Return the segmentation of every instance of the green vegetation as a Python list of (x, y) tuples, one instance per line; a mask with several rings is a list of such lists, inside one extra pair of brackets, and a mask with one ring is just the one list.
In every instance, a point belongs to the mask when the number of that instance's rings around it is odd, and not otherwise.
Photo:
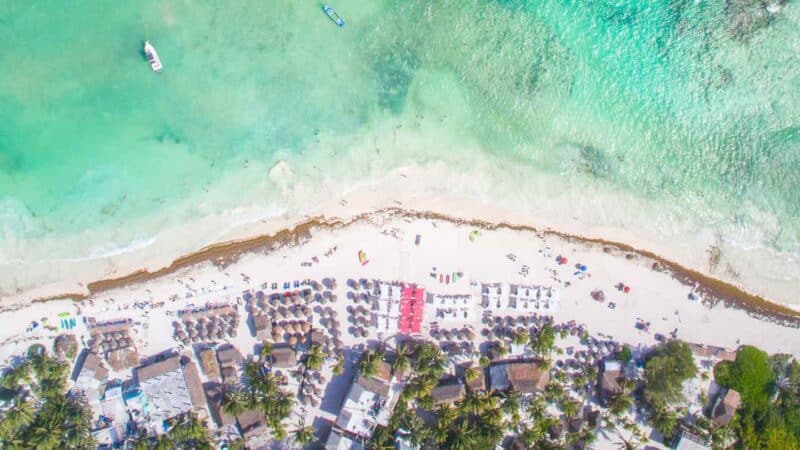
[(625, 364), (626, 364), (631, 361), (632, 357), (632, 352), (629, 346), (628, 347), (627, 345), (622, 348), (617, 356), (618, 359)]
[(554, 328), (549, 323), (545, 323), (536, 333), (530, 337), (530, 345), (532, 350), (537, 354), (543, 356), (549, 356), (555, 345), (556, 334)]
[(326, 355), (322, 348), (320, 344), (313, 344), (310, 348), (306, 355), (305, 366), (310, 370), (319, 370), (322, 366)]
[(29, 357), (20, 365), (4, 375), (0, 381), (0, 385), (14, 394), (14, 407), (5, 412), (0, 418), (0, 447), (20, 449), (93, 449), (95, 445), (90, 433), (91, 414), (82, 397), (66, 396), (68, 366), (45, 354), (44, 347), (38, 346), (29, 350)]
[(261, 363), (251, 361), (246, 364), (244, 372), (247, 379), (247, 388), (233, 387), (226, 390), (223, 395), (222, 406), (224, 412), (232, 416), (238, 416), (244, 412), (256, 409), (263, 413), (269, 426), (277, 437), (286, 434), (282, 421), (290, 415), (293, 405), (292, 396), (279, 389), (276, 377), (270, 372), (265, 372)]
[(732, 362), (724, 361), (715, 366), (715, 378), (718, 384), (738, 391), (741, 395), (742, 403), (758, 411), (763, 411), (768, 408), (776, 377), (770, 364), (768, 354), (752, 346), (743, 346), (737, 353), (736, 359)]
[(715, 377), (718, 384), (736, 390), (741, 394), (742, 404), (738, 413), (738, 421), (734, 425), (738, 440), (745, 448), (760, 449), (799, 449), (800, 443), (800, 363), (784, 355), (776, 355), (771, 358), (764, 352), (752, 346), (743, 346), (737, 353), (736, 361), (719, 363), (715, 369)]
[(378, 351), (374, 351), (366, 350), (362, 355), (360, 360), (358, 364), (358, 370), (363, 376), (370, 377), (374, 376), (377, 373), (378, 365), (382, 358), (383, 354)]
[(316, 437), (314, 433), (314, 428), (305, 424), (305, 422), (301, 422), (298, 426), (293, 432), (293, 440), (301, 447), (305, 447), (315, 441)]
[(681, 386), (684, 381), (693, 377), (697, 371), (690, 348), (681, 341), (673, 340), (664, 345), (660, 345), (645, 365), (645, 373), (646, 383), (644, 389), (644, 399), (653, 408), (659, 409), (683, 400)]
[(185, 449), (206, 450), (211, 450), (216, 448), (210, 436), (206, 422), (200, 420), (194, 413), (187, 413), (170, 420), (170, 428), (168, 432), (157, 437), (141, 436), (132, 446), (134, 450), (167, 450), (179, 448)]

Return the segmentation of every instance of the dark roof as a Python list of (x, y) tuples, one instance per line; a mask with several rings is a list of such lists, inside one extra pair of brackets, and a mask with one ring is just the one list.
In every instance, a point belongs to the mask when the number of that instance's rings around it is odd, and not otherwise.
[(104, 382), (108, 374), (108, 369), (103, 365), (102, 360), (96, 353), (92, 352), (87, 353), (83, 361), (81, 371), (85, 370), (89, 370), (93, 371), (93, 377), (98, 381)]
[(465, 394), (465, 389), (464, 384), (449, 382), (444, 384), (440, 384), (433, 388), (430, 395), (433, 399), (435, 404), (452, 403), (463, 398)]
[(601, 396), (605, 399), (609, 399), (623, 392), (624, 372), (620, 364), (615, 361), (605, 361), (602, 365), (603, 369), (598, 375), (598, 387)]
[(219, 361), (221, 366), (225, 367), (232, 366), (237, 367), (242, 364), (243, 359), (242, 355), (237, 348), (232, 346), (228, 346), (217, 350), (217, 357)]
[(291, 367), (297, 365), (297, 360), (296, 351), (291, 347), (287, 345), (282, 345), (273, 347), (270, 357), (271, 357), (272, 366), (282, 368)]
[(261, 431), (266, 426), (266, 420), (264, 414), (257, 410), (252, 410), (243, 413), (236, 417), (241, 432), (246, 438)]
[(356, 381), (356, 383), (366, 390), (375, 393), (379, 394), (384, 397), (388, 396), (390, 386), (386, 383), (376, 378), (372, 377), (367, 377), (359, 375)]
[(493, 364), (490, 368), (490, 376), (491, 388), (495, 390), (504, 390), (513, 387), (524, 393), (532, 393), (542, 391), (549, 381), (549, 370), (541, 367), (539, 361), (506, 361)]
[(223, 367), (221, 371), (223, 380), (226, 383), (231, 383), (236, 382), (238, 378), (238, 374), (236, 368), (229, 366), (225, 366), (227, 367)]
[(220, 379), (220, 368), (217, 362), (217, 358), (214, 349), (204, 349), (198, 353), (199, 358), (198, 358), (203, 372), (209, 379), (216, 380)]
[(180, 357), (176, 355), (158, 362), (136, 368), (136, 373), (137, 379), (141, 382), (148, 380), (167, 373), (171, 372), (180, 368)]
[(583, 423), (583, 419), (579, 417), (574, 417), (567, 420), (567, 427), (570, 433), (574, 433), (579, 432), (581, 428)]
[(224, 413), (221, 408), (223, 393), (222, 387), (219, 383), (213, 382), (209, 382), (204, 385), (205, 394), (208, 400), (209, 408), (212, 417), (218, 427), (232, 425), (236, 419)]
[(390, 364), (382, 360), (380, 360), (377, 365), (376, 372), (374, 378), (387, 382), (391, 382), (392, 369)]
[(197, 367), (194, 362), (189, 362), (183, 366), (183, 375), (192, 404), (195, 410), (202, 408), (207, 408), (207, 401), (199, 375)]
[(723, 426), (729, 423), (732, 419), (741, 402), (741, 395), (736, 391), (728, 388), (727, 392), (719, 397), (713, 410), (713, 419), (716, 424), (720, 426)]

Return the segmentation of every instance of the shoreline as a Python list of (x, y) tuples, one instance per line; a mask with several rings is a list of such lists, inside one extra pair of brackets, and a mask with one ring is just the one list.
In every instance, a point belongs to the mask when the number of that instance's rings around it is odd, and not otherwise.
[(473, 218), (466, 218), (429, 211), (420, 211), (396, 207), (388, 207), (354, 215), (348, 218), (317, 216), (270, 234), (263, 234), (248, 238), (231, 240), (209, 245), (198, 250), (174, 259), (171, 263), (153, 271), (146, 269), (135, 270), (121, 276), (95, 280), (85, 284), (87, 293), (63, 293), (35, 298), (31, 303), (39, 303), (67, 298), (77, 302), (107, 291), (149, 281), (207, 262), (219, 267), (225, 267), (246, 254), (259, 251), (271, 251), (281, 247), (297, 245), (310, 238), (314, 229), (331, 230), (373, 221), (380, 218), (398, 219), (437, 220), (463, 226), (470, 226), (487, 230), (509, 230), (554, 236), (568, 242), (601, 247), (604, 253), (624, 253), (626, 258), (642, 257), (653, 261), (653, 270), (668, 272), (671, 277), (687, 286), (693, 286), (697, 292), (716, 303), (721, 301), (728, 307), (740, 309), (757, 318), (774, 321), (786, 326), (800, 327), (800, 310), (771, 300), (728, 282), (718, 279), (682, 265), (648, 250), (635, 247), (626, 243), (568, 233), (548, 228), (540, 228), (530, 225), (510, 223), (505, 221), (495, 222)]

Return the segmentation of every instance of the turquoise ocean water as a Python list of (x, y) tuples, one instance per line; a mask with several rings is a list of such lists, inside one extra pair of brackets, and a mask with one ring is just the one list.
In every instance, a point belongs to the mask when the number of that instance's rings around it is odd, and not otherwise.
[[(280, 159), (321, 171), (315, 177), (360, 179), (375, 173), (351, 173), (347, 158), (371, 158), (373, 172), (406, 164), (444, 161), (454, 166), (477, 155), (514, 166), (514, 173), (494, 173), (521, 186), (552, 175), (617, 192), (683, 213), (727, 239), (747, 238), (746, 246), (759, 246), (791, 259), (800, 247), (800, 2), (779, 0), (593, 0), (468, 0), (338, 1), (334, 5), (348, 23), (342, 30), (334, 27), (314, 1), (72, 1), (3, 0), (0, 4), (0, 68), (0, 263), (18, 265), (30, 260), (83, 258), (146, 241), (161, 229), (242, 206), (281, 210), (287, 202), (267, 172)], [(368, 155), (348, 153), (345, 144), (398, 126), (418, 129), (426, 145), (385, 145)], [(165, 65), (163, 74), (152, 74), (140, 51), (143, 39), (152, 40)], [(491, 169), (464, 165), (466, 169), (491, 173)]]

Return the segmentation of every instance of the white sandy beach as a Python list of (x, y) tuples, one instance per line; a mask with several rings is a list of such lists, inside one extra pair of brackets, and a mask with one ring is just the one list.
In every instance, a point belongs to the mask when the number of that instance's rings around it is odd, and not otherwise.
[[(474, 283), (494, 281), (551, 286), (558, 289), (561, 301), (554, 319), (558, 322), (576, 321), (587, 325), (593, 333), (603, 333), (628, 344), (654, 344), (654, 333), (668, 334), (677, 328), (678, 339), (735, 349), (739, 344), (753, 344), (771, 353), (782, 352), (800, 355), (800, 341), (796, 338), (798, 330), (751, 317), (744, 311), (717, 306), (712, 309), (688, 298), (691, 289), (664, 273), (652, 270), (652, 261), (638, 257), (632, 259), (606, 253), (598, 246), (568, 243), (556, 237), (541, 238), (530, 232), (504, 230), (483, 232), (473, 243), (467, 237), (473, 229), (442, 221), (391, 219), (383, 223), (378, 216), (370, 223), (360, 223), (332, 231), (322, 230), (313, 231), (310, 240), (302, 245), (280, 249), (271, 254), (248, 254), (223, 270), (207, 263), (157, 279), (101, 293), (87, 301), (76, 303), (66, 300), (20, 305), (0, 313), (0, 358), (5, 361), (23, 351), (33, 341), (50, 338), (57, 333), (41, 329), (25, 332), (31, 322), (46, 319), (51, 324), (58, 324), (57, 313), (81, 311), (82, 315), (99, 320), (129, 318), (142, 323), (138, 346), (141, 355), (153, 354), (177, 346), (171, 335), (174, 312), (191, 304), (201, 306), (208, 302), (235, 302), (244, 290), (257, 289), (263, 283), (334, 277), (341, 281), (337, 307), (341, 318), (346, 316), (344, 279), (372, 278), (416, 283), (434, 293), (478, 293)], [(429, 276), (434, 267), (441, 273), (464, 272), (458, 282), (447, 285)], [(255, 342), (243, 327), (237, 343), (243, 351), (251, 351)], [(633, 326), (638, 318), (651, 322), (650, 334), (641, 332)], [(589, 294), (596, 289), (603, 289), (608, 300), (604, 303), (594, 301)], [(573, 274), (577, 262), (588, 266), (582, 280)], [(362, 267), (357, 258), (358, 250), (366, 251), (370, 262)], [(632, 288), (629, 294), (620, 293), (615, 287), (621, 281)], [(569, 264), (557, 265), (558, 254), (569, 258)], [(300, 265), (315, 256), (320, 260), (309, 267)], [(528, 275), (519, 274), (522, 264), (530, 267)], [(79, 323), (76, 333), (85, 334), (87, 328)], [(421, 245), (413, 245), (416, 234), (421, 235)], [(163, 309), (148, 306), (165, 301)], [(337, 249), (330, 257), (323, 255), (333, 247)], [(509, 253), (516, 255), (516, 262), (506, 257)], [(431, 320), (431, 311), (426, 311), (426, 322)], [(134, 307), (135, 303), (145, 304), (142, 310)], [(616, 303), (616, 309), (609, 309), (608, 302)], [(250, 278), (248, 283), (241, 274)]]

